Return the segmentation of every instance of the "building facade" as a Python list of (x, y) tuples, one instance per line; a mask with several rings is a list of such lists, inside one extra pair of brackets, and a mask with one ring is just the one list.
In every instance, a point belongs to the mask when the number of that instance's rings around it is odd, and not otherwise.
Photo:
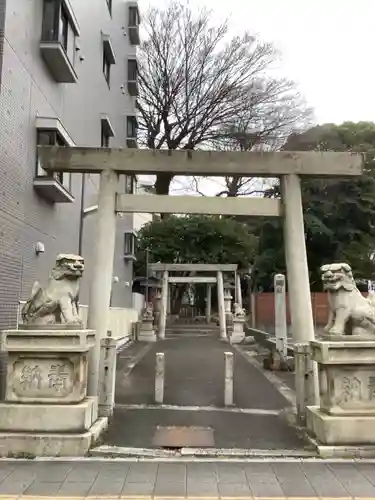
[[(80, 302), (87, 305), (89, 285), (95, 247), (95, 210), (89, 211), (85, 209), (96, 204), (99, 180), (97, 175), (57, 174), (53, 177), (46, 176), (37, 158), (37, 144), (46, 145), (106, 147), (136, 147), (137, 123), (136, 117), (137, 75), (136, 49), (139, 42), (139, 15), (137, 2), (117, 0), (0, 0), (0, 67), (1, 71), (0, 104), (0, 329), (16, 326), (18, 301), (27, 298), (35, 280), (45, 281), (58, 253), (82, 253), (87, 264), (80, 297)], [(134, 255), (133, 214), (123, 214), (118, 220), (112, 305), (130, 308), (133, 259)], [(131, 192), (134, 188), (134, 179), (122, 175), (119, 191)]]

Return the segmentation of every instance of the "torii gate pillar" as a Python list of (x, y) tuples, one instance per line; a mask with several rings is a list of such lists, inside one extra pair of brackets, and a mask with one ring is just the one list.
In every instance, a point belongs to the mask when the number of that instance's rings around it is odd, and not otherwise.
[(116, 201), (116, 195), (118, 184), (118, 174), (114, 171), (109, 169), (101, 171), (97, 217), (97, 234), (95, 258), (92, 278), (90, 288), (88, 315), (88, 329), (96, 329), (96, 340), (95, 345), (90, 354), (89, 361), (88, 390), (87, 390), (88, 396), (98, 396), (99, 392), (99, 384), (101, 341), (107, 334), (107, 329), (109, 324), (110, 302), (112, 284), (113, 266), (115, 246), (116, 226), (116, 213), (115, 209)]
[[(305, 237), (301, 190), (301, 184), (299, 176), (295, 174), (281, 176), (281, 182), (282, 198), (284, 206), (284, 240), (287, 274), (289, 304), (291, 316), (293, 343), (307, 343), (313, 340), (315, 336), (312, 309), (309, 277)], [(313, 372), (310, 378), (310, 387), (309, 391), (315, 402), (318, 400), (319, 394), (317, 371), (316, 363), (313, 363)]]

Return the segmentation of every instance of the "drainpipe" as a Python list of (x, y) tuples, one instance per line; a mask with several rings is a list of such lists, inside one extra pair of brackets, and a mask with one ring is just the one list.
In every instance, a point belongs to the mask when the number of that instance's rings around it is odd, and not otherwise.
[(83, 173), (82, 176), (81, 193), (80, 214), (79, 229), (78, 250), (78, 255), (82, 255), (83, 233), (83, 227), (85, 212), (84, 214), (84, 209), (85, 187), (85, 183), (86, 179), (85, 177), (85, 173)]

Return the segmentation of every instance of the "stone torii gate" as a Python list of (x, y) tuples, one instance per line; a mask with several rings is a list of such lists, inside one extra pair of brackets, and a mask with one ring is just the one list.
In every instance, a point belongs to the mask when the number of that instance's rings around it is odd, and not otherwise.
[[(98, 396), (100, 349), (101, 339), (107, 334), (116, 229), (116, 212), (215, 214), (276, 217), (281, 215), (284, 220), (284, 240), (293, 338), (294, 342), (307, 342), (314, 339), (314, 329), (306, 251), (300, 181), (303, 176), (328, 177), (347, 177), (361, 175), (363, 167), (363, 155), (344, 152), (239, 152), (144, 150), (76, 147), (72, 148), (54, 146), (38, 148), (43, 168), (47, 172), (95, 173), (100, 175), (95, 266), (91, 283), (88, 318), (88, 328), (96, 330), (96, 346), (93, 350), (89, 365), (88, 396)], [(235, 198), (218, 198), (158, 195), (134, 195), (117, 193), (119, 175), (155, 174), (172, 173), (176, 175), (207, 176), (280, 177), (283, 200), (251, 197)]]
[[(207, 284), (207, 304), (211, 302), (211, 285), (217, 283), (219, 321), (220, 329), (220, 339), (227, 339), (226, 323), (224, 303), (224, 287), (223, 272), (234, 272), (236, 277), (237, 264), (221, 264), (177, 263), (156, 263), (149, 266), (150, 270), (163, 273), (161, 303), (161, 312), (159, 320), (159, 328), (158, 335), (159, 339), (164, 339), (165, 335), (169, 286), (170, 283), (202, 283)], [(170, 272), (188, 272), (215, 272), (217, 277), (203, 276), (170, 276)]]

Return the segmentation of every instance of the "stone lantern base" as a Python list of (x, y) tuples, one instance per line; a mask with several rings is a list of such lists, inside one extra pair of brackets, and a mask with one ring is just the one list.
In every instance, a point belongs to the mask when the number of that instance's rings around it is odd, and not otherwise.
[(244, 327), (245, 320), (244, 318), (240, 318), (234, 317), (233, 320), (233, 327), (230, 333), (229, 340), (231, 344), (236, 344), (241, 343), (244, 339), (245, 338)]
[(107, 426), (107, 418), (98, 418), (98, 403), (97, 398), (86, 397), (87, 383), (87, 356), (95, 341), (95, 331), (66, 329), (62, 330), (35, 329), (2, 331), (1, 350), (8, 352), (8, 358), (5, 402), (0, 403), (0, 457), (56, 456), (84, 456), (95, 443)]
[(314, 437), (319, 445), (340, 447), (349, 445), (361, 448), (375, 445), (375, 340), (365, 340), (355, 336), (336, 336), (334, 337), (325, 337), (323, 341), (311, 341), (312, 359), (318, 363), (319, 373), (320, 401), (319, 406), (307, 407), (307, 428), (310, 435)]
[(143, 342), (155, 342), (158, 340), (157, 339), (154, 328), (154, 319), (153, 315), (148, 317), (143, 317), (140, 327), (140, 329), (138, 337), (138, 341)]

